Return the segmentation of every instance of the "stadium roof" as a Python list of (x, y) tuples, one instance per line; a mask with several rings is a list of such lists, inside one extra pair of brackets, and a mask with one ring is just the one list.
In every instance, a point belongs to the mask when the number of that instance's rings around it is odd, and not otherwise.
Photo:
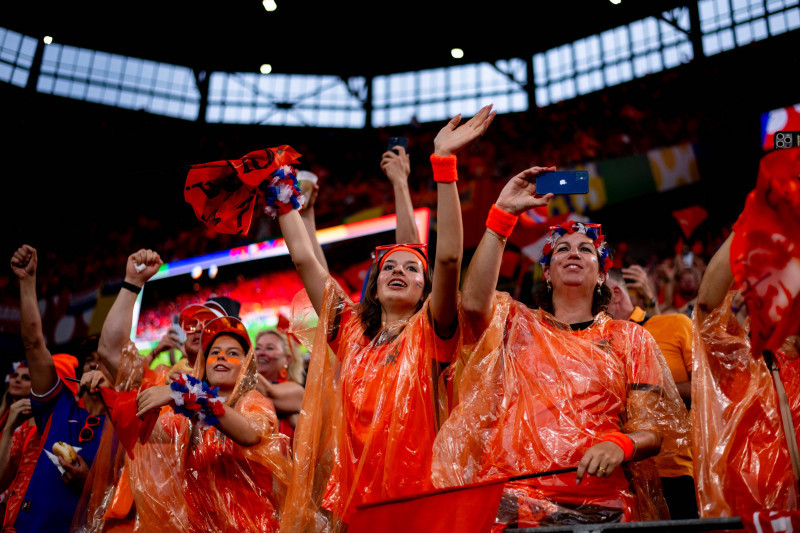
[[(206, 71), (257, 72), (261, 64), (270, 63), (274, 72), (368, 76), (514, 57), (521, 57), (687, 4), (687, 0), (624, 0), (616, 6), (608, 0), (562, 0), (550, 1), (494, 0), (488, 3), (408, 0), (396, 3), (368, 0), (333, 2), (301, 0), (276, 0), (279, 9), (268, 13), (259, 0), (230, 0), (226, 2), (190, 2), (183, 0), (143, 0), (129, 3), (104, 1), (56, 2), (28, 0), (3, 2), (0, 11), (0, 26), (34, 37), (52, 36), (58, 43), (187, 66)], [(449, 53), (454, 46), (464, 50), (464, 59), (454, 60)]]

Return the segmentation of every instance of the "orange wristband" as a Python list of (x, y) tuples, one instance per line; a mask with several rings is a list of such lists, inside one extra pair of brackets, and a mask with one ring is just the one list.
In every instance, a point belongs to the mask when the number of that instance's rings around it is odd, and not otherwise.
[(433, 153), (430, 157), (433, 170), (433, 177), (435, 182), (444, 183), (456, 182), (458, 180), (457, 173), (457, 159), (455, 155), (447, 156), (438, 156)]
[(613, 432), (604, 436), (601, 440), (601, 442), (612, 442), (622, 448), (624, 455), (624, 460), (629, 460), (633, 457), (635, 450), (635, 445), (631, 437), (621, 432)]
[(493, 204), (489, 212), (486, 223), (486, 227), (501, 236), (505, 238), (510, 236), (519, 217), (505, 211)]

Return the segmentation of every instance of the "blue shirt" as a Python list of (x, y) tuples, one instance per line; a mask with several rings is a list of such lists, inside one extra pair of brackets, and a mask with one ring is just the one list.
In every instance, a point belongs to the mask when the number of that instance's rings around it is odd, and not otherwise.
[(79, 436), (89, 415), (85, 408), (80, 407), (69, 389), (59, 380), (53, 390), (43, 396), (31, 395), (32, 411), (39, 432), (43, 434), (44, 445), (37, 462), (14, 526), (18, 533), (68, 533), (81, 494), (80, 490), (67, 485), (62, 478), (57, 457), (51, 453), (54, 442), (62, 441), (71, 445), (90, 467), (98, 448), (104, 422), (104, 415), (99, 416), (100, 423), (92, 428), (94, 433), (93, 437), (85, 442), (79, 442)]

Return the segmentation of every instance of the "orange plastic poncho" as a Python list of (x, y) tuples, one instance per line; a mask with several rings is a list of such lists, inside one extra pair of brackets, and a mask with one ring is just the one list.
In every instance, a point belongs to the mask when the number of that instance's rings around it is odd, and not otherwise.
[[(328, 278), (322, 311), (315, 332), (303, 404), (294, 438), (294, 470), (281, 527), (284, 532), (315, 531), (319, 529), (339, 531), (358, 505), (419, 493), (433, 488), (430, 479), (431, 451), (439, 421), (439, 409), (435, 401), (441, 370), (440, 363), (451, 360), (457, 336), (445, 342), (434, 334), (428, 313), (428, 302), (406, 323), (383, 329), (374, 340), (365, 337), (357, 309), (333, 279)], [(293, 312), (295, 322), (307, 308)], [(295, 331), (299, 338), (309, 340), (306, 333)]]
[[(176, 414), (168, 407), (164, 408), (148, 444), (137, 444), (129, 473), (130, 482), (142, 531), (164, 531), (166, 523), (187, 531), (254, 532), (277, 531), (280, 513), (291, 473), (288, 437), (278, 432), (277, 416), (270, 401), (254, 390), (257, 372), (254, 353), (252, 348), (245, 359), (236, 385), (226, 404), (244, 416), (250, 425), (261, 437), (260, 443), (250, 447), (238, 446), (214, 427), (201, 428), (182, 415)], [(167, 481), (169, 472), (180, 480), (180, 494), (171, 502), (158, 488)], [(205, 366), (205, 357), (200, 353), (195, 364), (195, 373)], [(164, 466), (171, 467), (171, 472), (156, 470)], [(167, 485), (167, 489), (174, 490), (174, 485)]]
[[(740, 325), (732, 311), (730, 303), (735, 293), (731, 290), (725, 300), (700, 325), (695, 315), (692, 384), (692, 411), (694, 438), (695, 483), (697, 487), (698, 509), (702, 518), (740, 516), (767, 509), (798, 510), (798, 485), (793, 474), (772, 377), (762, 357), (752, 356), (748, 328)], [(798, 388), (798, 363), (795, 355), (779, 352), (777, 357), (785, 362), (781, 369), (794, 418), (795, 427), (799, 427), (800, 399)]]
[[(291, 460), (288, 450), (288, 438), (277, 432), (278, 425), (272, 403), (253, 389), (256, 379), (256, 365), (252, 350), (245, 360), (234, 394), (225, 402), (247, 418), (249, 423), (262, 437), (260, 443), (251, 447), (238, 446), (211, 426), (201, 430), (182, 415), (175, 414), (169, 406), (163, 407), (157, 425), (146, 444), (136, 443), (132, 460), (115, 441), (106, 447), (111, 461), (102, 483), (99, 478), (92, 482), (92, 492), (83, 494), (87, 500), (86, 520), (75, 521), (79, 531), (157, 531), (161, 532), (208, 531), (277, 531), (280, 511), (291, 472)], [(127, 367), (120, 366), (119, 376), (131, 375), (133, 382), (142, 379), (140, 360), (131, 344)], [(192, 375), (201, 375), (206, 359), (199, 353)], [(165, 373), (149, 376), (153, 383), (164, 384)]]
[[(476, 342), (465, 351), (465, 358), (452, 370), (462, 373), (457, 382), (459, 402), (443, 425), (434, 444), (433, 481), (439, 488), (576, 467), (587, 450), (610, 432), (648, 430), (663, 434), (662, 458), (691, 447), (688, 414), (661, 353), (651, 335), (634, 322), (613, 320), (602, 312), (588, 329), (574, 331), (543, 310), (531, 310), (505, 293), (496, 293), (491, 323)], [(575, 472), (507, 483), (498, 513), (497, 524), (537, 525), (662, 518), (666, 509), (652, 458), (615, 469), (609, 479), (586, 475), (577, 487)]]

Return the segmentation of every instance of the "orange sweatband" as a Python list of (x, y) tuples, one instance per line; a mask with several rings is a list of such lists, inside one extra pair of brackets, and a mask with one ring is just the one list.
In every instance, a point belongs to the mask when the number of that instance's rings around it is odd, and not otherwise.
[(433, 177), (435, 182), (444, 183), (450, 183), (458, 180), (457, 173), (457, 159), (455, 155), (447, 156), (438, 156), (433, 153), (430, 157), (433, 170)]
[(414, 248), (406, 246), (401, 245), (397, 245), (385, 253), (379, 262), (378, 270), (382, 269), (384, 263), (389, 256), (394, 253), (400, 251), (404, 251), (409, 252), (415, 255), (422, 262), (423, 270), (427, 272), (427, 260), (423, 254), (418, 250)]
[(493, 204), (489, 212), (486, 223), (486, 227), (501, 236), (506, 238), (510, 236), (519, 217), (505, 211)]
[(620, 432), (613, 432), (604, 436), (601, 440), (601, 442), (612, 442), (622, 448), (624, 455), (624, 460), (629, 460), (633, 457), (635, 450), (635, 446), (632, 438), (625, 434)]

